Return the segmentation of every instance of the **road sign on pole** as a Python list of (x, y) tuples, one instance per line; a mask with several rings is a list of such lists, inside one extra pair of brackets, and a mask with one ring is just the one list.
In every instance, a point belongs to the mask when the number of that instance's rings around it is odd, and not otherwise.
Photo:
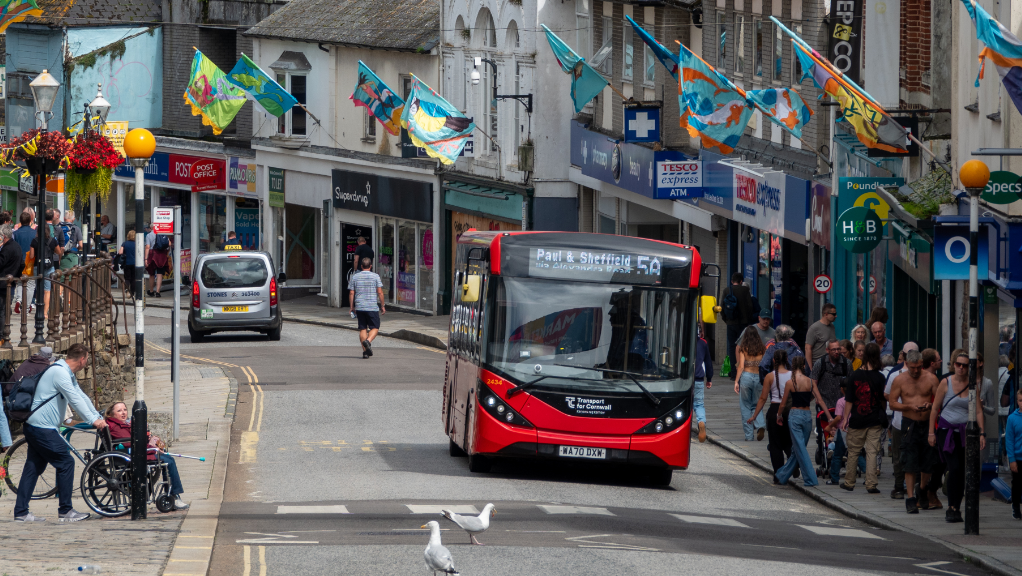
[(174, 285), (174, 305), (172, 317), (172, 371), (173, 393), (173, 440), (179, 440), (180, 392), (180, 315), (181, 293), (180, 271), (181, 263), (181, 206), (173, 206), (172, 212), (174, 277), (172, 281)]
[(822, 274), (817, 276), (814, 280), (814, 287), (817, 293), (821, 294), (825, 294), (830, 291), (833, 285), (830, 277), (826, 275)]
[(157, 207), (153, 209), (152, 229), (155, 234), (174, 234), (175, 212), (175, 207)]

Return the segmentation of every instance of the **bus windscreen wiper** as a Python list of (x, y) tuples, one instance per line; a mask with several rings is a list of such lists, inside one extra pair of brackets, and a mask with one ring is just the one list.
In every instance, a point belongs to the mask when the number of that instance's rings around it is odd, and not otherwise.
[(551, 377), (550, 375), (544, 375), (534, 380), (517, 385), (509, 390), (506, 395), (507, 398), (510, 398), (546, 378)]
[(605, 368), (576, 366), (559, 364), (552, 364), (555, 366), (597, 371), (604, 373), (613, 373), (627, 375), (653, 403), (658, 406), (660, 402), (660, 399), (639, 382), (636, 376), (644, 376), (643, 374), (639, 374), (623, 371)]
[[(524, 391), (540, 381), (550, 377), (572, 380), (591, 381), (602, 382), (603, 380), (575, 376), (553, 375), (544, 375), (534, 380), (517, 385), (509, 390), (508, 390), (506, 398), (510, 398), (520, 392)], [(573, 366), (569, 366), (567, 367), (578, 368)]]

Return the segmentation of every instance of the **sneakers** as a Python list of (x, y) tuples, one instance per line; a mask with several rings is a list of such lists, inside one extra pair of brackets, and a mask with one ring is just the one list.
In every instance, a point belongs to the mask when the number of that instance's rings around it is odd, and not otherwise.
[(162, 298), (162, 292), (156, 291), (154, 291), (152, 295), (154, 297), (158, 298)]
[(14, 303), (14, 314), (20, 314), (21, 312), (21, 302), (19, 301)]
[(761, 442), (764, 438), (765, 434), (765, 428), (758, 428), (756, 432), (756, 440)]
[(704, 422), (698, 422), (698, 439), (700, 443), (705, 443), (707, 437), (706, 434), (706, 428)]
[(919, 491), (917, 499), (917, 507), (921, 510), (926, 510), (931, 509), (928, 496), (926, 491)]
[(1020, 511), (1020, 509), (1016, 507), (1017, 508), (1013, 508), (1012, 514), (1012, 518), (1016, 520), (1022, 520), (1022, 511)]
[(367, 340), (363, 342), (363, 346), (367, 355), (372, 358), (373, 354), (371, 343), (369, 340)]
[(369, 355), (367, 349), (367, 341), (364, 340), (360, 342), (363, 349), (363, 359), (365, 359), (369, 357)]
[(879, 494), (880, 492), (879, 488), (874, 487), (872, 488), (867, 488), (867, 490), (866, 490), (868, 494)]
[(174, 510), (185, 510), (189, 508), (189, 504), (184, 502), (179, 496), (176, 496), (174, 504)]
[(908, 514), (918, 514), (919, 510), (917, 504), (918, 500), (915, 496), (911, 498), (906, 498), (905, 500), (906, 510)]
[(838, 485), (842, 483), (839, 481), (835, 482), (835, 481), (831, 479), (827, 479), (829, 480), (826, 480), (826, 485)]
[(34, 304), (30, 304), (28, 308), (28, 314), (31, 315), (35, 313), (36, 307)]
[(840, 487), (845, 490), (850, 492), (854, 491), (854, 486), (849, 486), (842, 482), (841, 484), (840, 482)]
[(14, 518), (15, 522), (45, 522), (45, 518), (36, 517), (30, 513), (27, 513), (26, 515)]
[(72, 509), (65, 514), (59, 515), (59, 522), (64, 523), (72, 523), (81, 521), (89, 519), (92, 515), (88, 513), (81, 513), (76, 511)]
[(905, 499), (905, 493), (903, 489), (896, 488), (891, 491), (890, 495), (892, 499)]
[(959, 523), (964, 521), (961, 515), (961, 512), (949, 506), (946, 511), (945, 516), (945, 521), (948, 523)]

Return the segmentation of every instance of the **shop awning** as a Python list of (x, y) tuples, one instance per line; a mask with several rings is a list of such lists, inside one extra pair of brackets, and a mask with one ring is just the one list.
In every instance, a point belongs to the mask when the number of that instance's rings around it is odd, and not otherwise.
[(521, 220), (523, 197), (511, 191), (475, 184), (453, 181), (445, 181), (443, 185), (445, 196), (445, 202), (448, 206), (510, 220)]

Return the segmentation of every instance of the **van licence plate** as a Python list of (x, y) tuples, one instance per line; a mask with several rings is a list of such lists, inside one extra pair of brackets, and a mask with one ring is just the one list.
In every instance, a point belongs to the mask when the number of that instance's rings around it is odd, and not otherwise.
[(606, 459), (606, 449), (604, 448), (569, 446), (562, 446), (559, 447), (559, 456), (564, 457), (589, 458), (592, 459)]
[(237, 312), (249, 312), (249, 306), (222, 306), (222, 312), (226, 313)]

